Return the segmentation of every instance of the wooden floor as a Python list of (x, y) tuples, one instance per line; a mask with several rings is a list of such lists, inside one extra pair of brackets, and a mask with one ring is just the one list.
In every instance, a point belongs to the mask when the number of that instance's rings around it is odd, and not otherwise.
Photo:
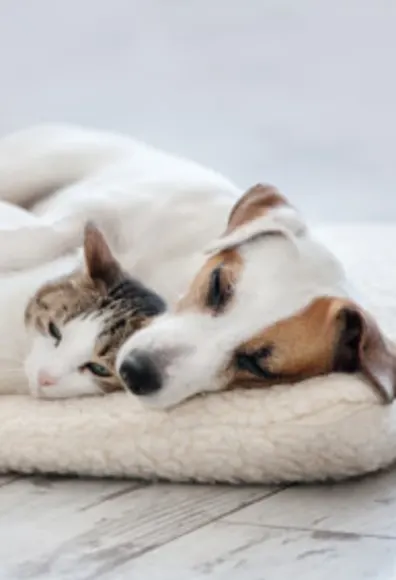
[(125, 481), (87, 480), (35, 477), (29, 478), (7, 477), (0, 479), (0, 579), (111, 580), (115, 579), (152, 580), (212, 580), (313, 580), (396, 579), (396, 471), (344, 484), (284, 488), (205, 486), (160, 484), (150, 485)]

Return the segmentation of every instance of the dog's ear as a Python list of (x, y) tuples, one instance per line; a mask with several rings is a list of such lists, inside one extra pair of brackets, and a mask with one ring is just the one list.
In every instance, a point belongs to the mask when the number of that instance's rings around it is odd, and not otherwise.
[(232, 248), (263, 234), (301, 235), (305, 230), (305, 225), (296, 210), (292, 207), (284, 196), (272, 185), (258, 184), (247, 191), (235, 204), (231, 211), (225, 233), (207, 251), (212, 252)]
[(229, 217), (228, 224), (225, 235), (230, 233), (237, 228), (262, 216), (272, 210), (291, 207), (287, 200), (274, 186), (266, 184), (257, 184), (248, 190), (237, 202), (232, 209)]
[(369, 381), (384, 402), (389, 403), (395, 399), (396, 393), (396, 353), (394, 345), (386, 338), (373, 318), (366, 312), (353, 303), (341, 300), (334, 300), (330, 316), (331, 323), (335, 325), (335, 346), (333, 362), (335, 371), (344, 372), (350, 372), (361, 371)]
[(112, 253), (102, 233), (92, 222), (88, 222), (85, 227), (84, 234), (84, 251), (87, 273), (94, 282), (108, 289), (115, 284), (123, 277), (122, 269)]

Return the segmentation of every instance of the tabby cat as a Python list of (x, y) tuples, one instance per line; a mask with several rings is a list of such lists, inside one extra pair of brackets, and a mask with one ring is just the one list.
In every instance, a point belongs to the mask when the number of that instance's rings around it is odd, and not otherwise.
[(41, 286), (28, 303), (25, 313), (25, 323), (30, 337), (29, 350), (24, 363), (24, 369), (28, 380), (30, 393), (36, 397), (51, 398), (63, 398), (90, 395), (106, 394), (121, 388), (121, 384), (115, 372), (115, 362), (117, 351), (125, 340), (144, 325), (154, 316), (164, 311), (165, 304), (161, 297), (125, 273), (112, 254), (102, 234), (94, 225), (88, 224), (85, 229), (84, 242), (85, 267)]

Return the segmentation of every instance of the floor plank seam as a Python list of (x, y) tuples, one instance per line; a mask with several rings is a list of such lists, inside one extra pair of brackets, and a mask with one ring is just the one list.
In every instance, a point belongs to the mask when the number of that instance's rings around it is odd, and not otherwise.
[(126, 488), (118, 491), (112, 492), (102, 498), (97, 502), (93, 502), (79, 509), (79, 511), (84, 512), (98, 505), (125, 495), (128, 495), (132, 493), (143, 489), (149, 487), (150, 483), (144, 482), (140, 484), (132, 484)]
[(261, 524), (253, 522), (228, 520), (226, 515), (223, 522), (228, 525), (239, 526), (250, 526), (260, 528), (279, 530), (290, 531), (310, 532), (311, 533), (317, 534), (317, 537), (321, 536), (324, 538), (342, 539), (352, 538), (367, 538), (383, 540), (389, 540), (396, 541), (396, 536), (381, 534), (371, 534), (355, 532), (348, 532), (340, 530), (330, 529), (332, 530), (295, 526), (284, 526), (272, 524)]

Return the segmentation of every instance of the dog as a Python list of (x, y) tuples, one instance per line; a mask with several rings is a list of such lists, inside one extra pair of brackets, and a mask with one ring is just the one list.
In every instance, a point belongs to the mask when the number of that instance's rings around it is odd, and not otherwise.
[(207, 250), (207, 258), (173, 311), (156, 318), (152, 324), (128, 340), (122, 347), (118, 357), (119, 372), (128, 388), (154, 407), (169, 407), (201, 391), (229, 389), (243, 384), (260, 388), (282, 383), (293, 383), (330, 372), (363, 373), (383, 401), (389, 403), (395, 397), (395, 349), (383, 334), (374, 319), (354, 299), (354, 291), (341, 265), (334, 256), (314, 239), (297, 213), (277, 190), (270, 186), (257, 185), (248, 191), (231, 209), (226, 230)]
[[(126, 388), (151, 407), (167, 408), (199, 393), (247, 385), (262, 388), (285, 382), (292, 383), (331, 372), (362, 373), (383, 402), (390, 403), (395, 398), (396, 356), (395, 349), (372, 317), (361, 304), (341, 264), (313, 235), (298, 212), (276, 188), (269, 185), (257, 185), (244, 193), (223, 176), (180, 158), (163, 153), (126, 137), (69, 127), (53, 126), (32, 129), (9, 137), (0, 143), (0, 199), (28, 207), (38, 216), (46, 216), (42, 226), (28, 232), (0, 232), (0, 247), (13, 244), (13, 268), (31, 267), (78, 249), (83, 225), (87, 219), (96, 221), (127, 271), (151, 287), (168, 301), (169, 309), (127, 340), (118, 352), (116, 368)], [(10, 268), (3, 256), (0, 260), (0, 270)]]

